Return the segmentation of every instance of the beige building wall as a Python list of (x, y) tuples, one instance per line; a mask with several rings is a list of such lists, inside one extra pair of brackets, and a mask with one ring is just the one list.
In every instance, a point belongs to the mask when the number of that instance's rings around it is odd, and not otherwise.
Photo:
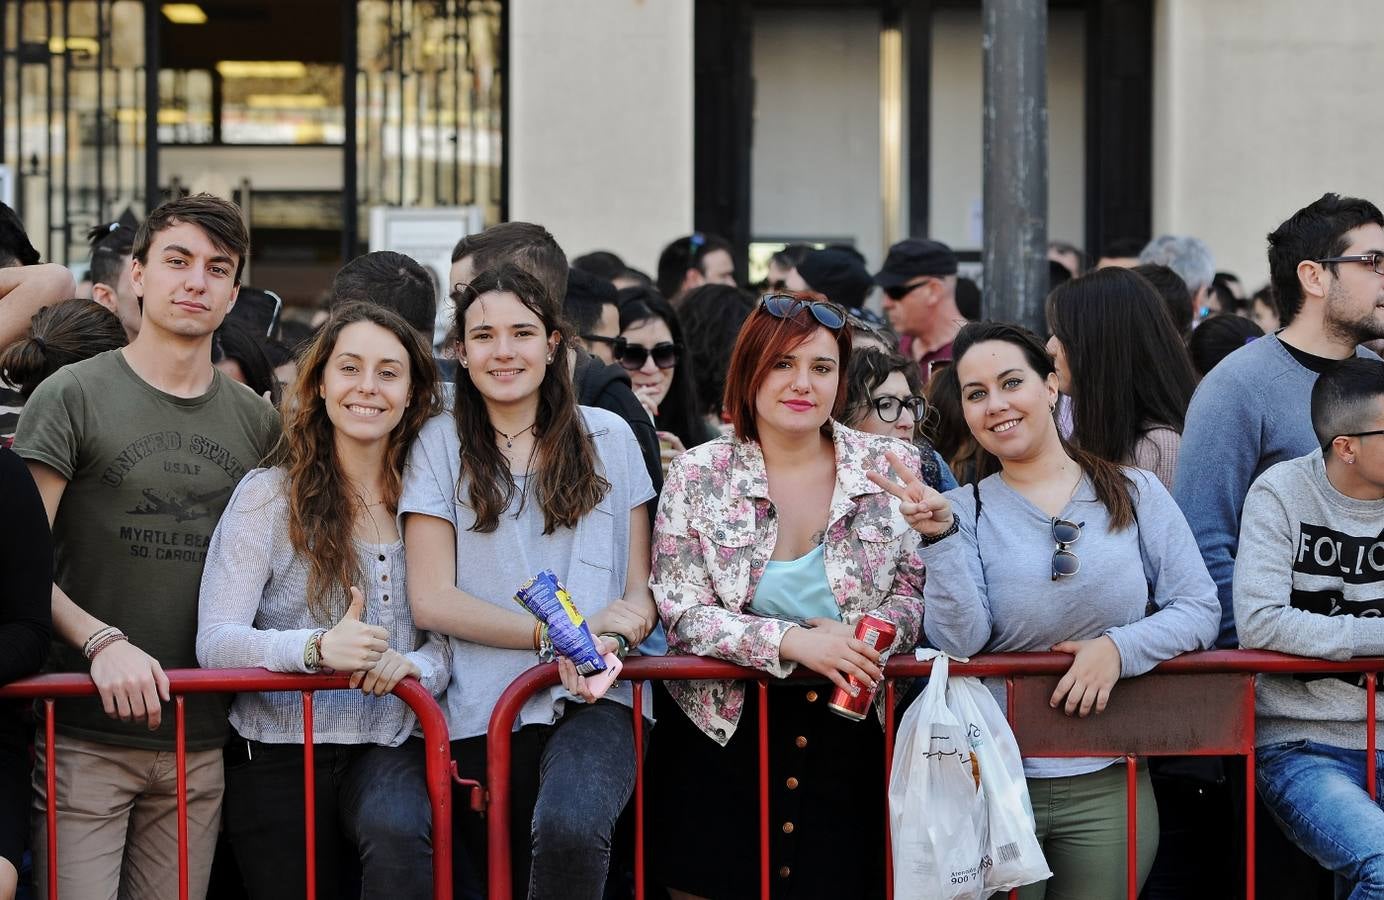
[(1156, 9), (1154, 61), (1155, 97), (1153, 210), (1155, 231), (1197, 234), (1211, 245), (1219, 269), (1236, 272), (1252, 291), (1268, 280), (1265, 235), (1293, 212), (1328, 191), (1361, 196), (1384, 204), (1379, 162), (1384, 138), (1384, 118), (1376, 114), (1384, 68), (1376, 22), (1383, 10), (1377, 0), (1332, 0), (1318, 4), (1295, 0), (1160, 0)]
[[(938, 8), (934, 13), (930, 121), (929, 235), (958, 249), (979, 250), (982, 242), (983, 148), (983, 88), (982, 23), (979, 9)], [(1085, 72), (1084, 13), (1078, 10), (1050, 10), (1048, 24), (1049, 238), (1080, 244), (1084, 241), (1085, 130), (1084, 125)]]
[(868, 7), (856, 9), (760, 9), (754, 15), (752, 61), (755, 87), (751, 214), (753, 239), (817, 240), (834, 239), (851, 243), (867, 257), (869, 267), (879, 267), (884, 258), (884, 210), (881, 191), (880, 11)]
[(661, 246), (691, 230), (693, 218), (693, 0), (513, 0), (510, 15), (510, 218), (544, 223), (571, 257), (596, 249), (608, 249), (653, 275)]

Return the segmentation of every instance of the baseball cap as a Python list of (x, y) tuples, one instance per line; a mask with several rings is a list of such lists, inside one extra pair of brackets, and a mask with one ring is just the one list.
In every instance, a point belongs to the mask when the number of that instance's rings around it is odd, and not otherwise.
[(875, 284), (885, 288), (902, 285), (913, 278), (921, 276), (941, 276), (957, 274), (958, 268), (957, 257), (950, 247), (940, 242), (927, 239), (908, 239), (894, 244), (890, 249), (882, 268), (874, 277)]
[(860, 307), (873, 286), (871, 276), (862, 261), (854, 255), (841, 249), (828, 248), (809, 252), (797, 266), (798, 273), (811, 288), (839, 305), (850, 308)]

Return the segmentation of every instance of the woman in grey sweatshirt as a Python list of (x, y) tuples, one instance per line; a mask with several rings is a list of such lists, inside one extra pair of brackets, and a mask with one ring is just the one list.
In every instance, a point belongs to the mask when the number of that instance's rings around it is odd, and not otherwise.
[[(984, 652), (1057, 650), (1075, 657), (1050, 701), (1072, 715), (1103, 711), (1119, 678), (1140, 675), (1171, 656), (1209, 646), (1216, 636), (1220, 612), (1215, 590), (1185, 520), (1162, 484), (1150, 472), (1117, 466), (1065, 445), (1052, 416), (1058, 390), (1051, 360), (1037, 336), (1012, 324), (982, 323), (965, 326), (953, 345), (964, 413), (975, 438), (1002, 462), (1002, 472), (940, 496), (913, 479), (893, 491), (902, 499), (901, 512), (923, 536), (922, 556), (927, 566), (924, 630), (930, 644), (956, 657)], [(1050, 885), (1064, 897), (1107, 898), (1125, 892), (1125, 778), (1110, 758), (1024, 759), (1040, 842), (1054, 875)], [(1146, 769), (1139, 767), (1138, 846), (1140, 884), (1147, 875), (1158, 845), (1157, 811)]]

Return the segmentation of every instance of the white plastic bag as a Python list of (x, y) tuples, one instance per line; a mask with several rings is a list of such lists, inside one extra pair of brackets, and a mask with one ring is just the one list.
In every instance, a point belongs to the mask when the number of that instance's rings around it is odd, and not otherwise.
[(928, 686), (901, 719), (897, 733), (889, 789), (890, 818), (893, 859), (894, 897), (898, 900), (979, 900), (984, 894), (983, 873), (986, 851), (986, 804), (980, 785), (982, 775), (970, 745), (966, 724), (947, 706), (948, 658), (938, 656)]
[(978, 678), (953, 675), (948, 686), (950, 707), (967, 726), (971, 749), (979, 761), (981, 787), (987, 810), (986, 867), (981, 871), (985, 895), (1044, 880), (1052, 876), (1035, 833), (1034, 817), (1019, 750), (1012, 731), (995, 698)]

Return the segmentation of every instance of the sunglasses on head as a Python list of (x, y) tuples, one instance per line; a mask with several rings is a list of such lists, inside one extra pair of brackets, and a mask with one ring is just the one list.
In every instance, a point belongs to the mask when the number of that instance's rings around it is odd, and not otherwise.
[(1078, 557), (1067, 547), (1079, 540), (1084, 523), (1075, 523), (1054, 517), (1051, 521), (1052, 537), (1056, 545), (1051, 564), (1052, 580), (1055, 581), (1062, 577), (1075, 575), (1079, 571), (1080, 565)]
[(683, 348), (674, 342), (660, 342), (650, 348), (638, 343), (631, 343), (622, 338), (616, 338), (613, 347), (613, 355), (622, 368), (635, 372), (643, 367), (651, 356), (656, 367), (660, 369), (671, 369), (677, 365)]
[(791, 319), (806, 307), (820, 325), (834, 331), (839, 330), (845, 326), (847, 320), (845, 310), (841, 307), (828, 301), (808, 301), (786, 294), (771, 293), (761, 296), (761, 305), (769, 314), (782, 319)]

